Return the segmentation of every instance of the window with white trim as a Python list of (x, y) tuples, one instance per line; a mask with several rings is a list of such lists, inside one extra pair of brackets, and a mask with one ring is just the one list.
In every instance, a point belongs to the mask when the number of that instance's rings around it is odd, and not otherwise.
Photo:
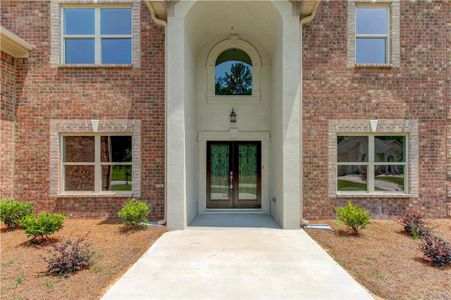
[(406, 181), (407, 171), (407, 135), (382, 135), (378, 134), (370, 135), (358, 135), (345, 134), (341, 135), (337, 135), (337, 193), (405, 193), (407, 190)]
[(62, 135), (62, 183), (63, 191), (69, 193), (131, 193), (132, 189), (132, 137), (127, 135)]
[(132, 64), (132, 59), (133, 46), (132, 39), (132, 7), (62, 7), (63, 24), (62, 31), (62, 60), (64, 64)]
[(355, 64), (382, 65), (389, 64), (390, 29), (390, 6), (364, 5), (356, 5), (355, 12)]

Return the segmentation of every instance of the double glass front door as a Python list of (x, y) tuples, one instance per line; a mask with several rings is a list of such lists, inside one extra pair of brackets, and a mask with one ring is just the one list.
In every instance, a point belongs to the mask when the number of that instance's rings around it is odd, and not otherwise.
[(255, 141), (223, 142), (221, 141), (207, 142), (207, 208), (261, 208), (261, 142)]

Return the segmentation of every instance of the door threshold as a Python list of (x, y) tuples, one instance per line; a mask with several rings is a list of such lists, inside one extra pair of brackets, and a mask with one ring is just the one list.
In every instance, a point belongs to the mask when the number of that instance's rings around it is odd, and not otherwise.
[(215, 208), (208, 208), (199, 213), (212, 214), (218, 213), (223, 214), (237, 214), (241, 213), (254, 214), (269, 214), (264, 209), (244, 208), (233, 208), (229, 209)]

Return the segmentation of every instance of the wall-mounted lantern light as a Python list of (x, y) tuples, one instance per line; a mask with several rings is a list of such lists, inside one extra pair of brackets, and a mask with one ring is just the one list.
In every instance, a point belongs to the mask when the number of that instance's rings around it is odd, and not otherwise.
[(234, 110), (234, 108), (232, 108), (232, 110), (229, 117), (230, 117), (230, 123), (236, 123), (237, 119), (237, 116)]

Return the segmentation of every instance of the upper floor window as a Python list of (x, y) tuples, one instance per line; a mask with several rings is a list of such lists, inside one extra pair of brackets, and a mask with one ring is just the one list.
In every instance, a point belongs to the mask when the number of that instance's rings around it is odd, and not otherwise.
[(355, 13), (355, 64), (369, 64), (380, 65), (389, 64), (389, 37), (389, 18), (390, 10), (388, 6), (356, 6)]
[(215, 95), (252, 95), (252, 61), (248, 54), (240, 49), (233, 48), (223, 51), (218, 57), (216, 61), (215, 74)]
[(337, 138), (337, 192), (360, 192), (367, 193), (380, 192), (403, 193), (406, 191), (407, 145), (407, 137), (404, 135), (366, 135), (362, 136), (340, 135)]
[(132, 64), (132, 29), (131, 8), (97, 8), (63, 8), (63, 41), (62, 45), (63, 61), (66, 64)]

